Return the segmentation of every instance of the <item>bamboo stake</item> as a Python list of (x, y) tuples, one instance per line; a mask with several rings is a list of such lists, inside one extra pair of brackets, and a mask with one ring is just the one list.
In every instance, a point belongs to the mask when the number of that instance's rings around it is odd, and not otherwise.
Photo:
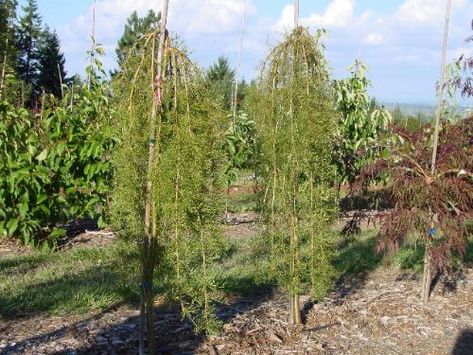
[(299, 0), (295, 0), (294, 3), (294, 28), (297, 28), (299, 25)]
[(443, 95), (445, 83), (446, 51), (447, 53), (450, 17), (452, 0), (447, 0), (447, 6), (445, 16), (445, 22), (443, 38), (441, 58), (440, 79), (438, 97), (438, 101), (435, 126), (434, 139), (432, 158), (431, 170), (431, 174), (434, 175), (436, 164), (436, 160), (438, 145), (438, 141), (440, 126), (440, 120), (441, 116)]
[[(96, 0), (94, 0), (93, 10), (92, 19), (92, 26), (91, 35), (92, 43), (90, 59), (90, 65), (92, 68), (93, 62), (93, 56), (95, 48), (95, 36), (96, 16)], [(88, 89), (90, 89), (91, 81), (91, 72), (90, 74), (89, 72), (87, 85)]]
[(244, 38), (245, 32), (246, 20), (247, 2), (248, 1), (244, 0), (244, 9), (243, 14), (242, 27), (240, 39), (240, 44), (238, 58), (238, 62), (235, 76), (235, 80), (233, 92), (232, 108), (233, 114), (233, 122), (235, 123), (236, 120), (237, 110), (238, 93), (239, 87), (240, 71), (242, 59), (243, 45)]
[[(431, 176), (433, 177), (435, 173), (440, 125), (440, 121), (443, 103), (443, 95), (445, 83), (446, 51), (447, 53), (449, 28), (451, 9), (452, 0), (447, 0), (444, 29), (441, 57), (440, 74), (440, 79), (438, 95), (438, 100), (435, 125), (433, 148), (431, 166)], [(421, 297), (423, 302), (428, 302), (430, 297), (430, 291), (432, 280), (432, 261), (430, 241), (426, 242), (426, 248), (424, 258), (424, 269), (422, 293)], [(434, 227), (434, 223), (435, 215), (433, 215), (432, 227)], [(428, 238), (432, 238), (433, 236), (429, 234)]]
[(162, 102), (163, 62), (166, 38), (166, 30), (169, 4), (169, 0), (164, 0), (161, 17), (161, 23), (159, 37), (159, 44), (157, 56), (157, 72), (154, 84), (154, 98), (150, 126), (150, 133), (148, 147), (148, 159), (145, 208), (144, 223), (145, 228), (144, 233), (144, 257), (150, 259), (143, 262), (143, 275), (142, 298), (147, 300), (146, 307), (141, 306), (140, 339), (139, 350), (140, 354), (144, 354), (144, 323), (143, 319), (146, 318), (148, 346), (149, 354), (154, 354), (155, 350), (154, 327), (153, 300), (153, 288), (154, 256), (153, 249), (155, 245), (151, 231), (151, 217), (153, 213), (153, 192), (152, 175), (154, 163), (155, 148), (157, 126), (156, 122), (157, 116), (157, 111), (161, 109)]
[(59, 80), (61, 93), (61, 100), (64, 97), (63, 82), (62, 74), (61, 71), (59, 63), (58, 62), (57, 67)]
[(7, 62), (8, 54), (8, 49), (9, 41), (8, 36), (8, 32), (7, 30), (5, 44), (5, 48), (3, 62), (2, 71), (0, 79), (0, 99), (1, 101), (2, 97), (4, 87), (4, 83), (5, 79)]

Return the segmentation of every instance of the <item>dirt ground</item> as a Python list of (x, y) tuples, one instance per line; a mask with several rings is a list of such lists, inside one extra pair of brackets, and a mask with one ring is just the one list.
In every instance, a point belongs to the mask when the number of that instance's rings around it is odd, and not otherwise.
[[(157, 300), (155, 322), (159, 354), (456, 354), (473, 354), (473, 270), (465, 270), (457, 276), (455, 285), (440, 279), (435, 288), (430, 303), (424, 305), (419, 299), (420, 281), (418, 277), (382, 267), (376, 271), (339, 282), (333, 292), (324, 301), (313, 304), (308, 297), (302, 297), (304, 308), (304, 326), (296, 328), (288, 324), (287, 296), (277, 292), (245, 298), (236, 298), (218, 306), (218, 315), (224, 324), (221, 333), (215, 336), (201, 337), (193, 334), (191, 324), (182, 320), (176, 309)], [(138, 319), (139, 311), (137, 307), (128, 305), (119, 305), (100, 313), (86, 318), (79, 316), (55, 317), (41, 314), (28, 318), (7, 320), (0, 323), (0, 354), (137, 354)], [(226, 234), (241, 237), (253, 236), (258, 225), (256, 215), (248, 213), (224, 227)], [(102, 243), (107, 244), (114, 238), (110, 233), (84, 233), (69, 241), (67, 246)], [(27, 252), (18, 246), (1, 246), (11, 252)]]
[[(388, 354), (473, 354), (473, 271), (469, 270), (463, 274), (454, 291), (444, 289), (442, 285), (437, 285), (429, 305), (420, 303), (418, 293), (420, 282), (416, 278), (382, 269), (362, 278), (347, 280), (339, 285), (333, 293), (321, 303), (313, 304), (305, 296), (305, 325), (299, 329), (287, 324), (288, 314), (286, 297), (278, 293), (261, 297), (241, 299), (219, 307), (219, 315), (224, 324), (221, 334), (205, 338), (192, 335), (190, 323), (181, 322), (178, 312), (157, 303), (156, 328), (160, 354)], [(27, 319), (6, 321), (0, 327), (0, 354), (124, 354), (137, 352), (138, 310), (128, 306), (120, 306), (84, 320), (77, 316), (57, 318), (38, 315)]]

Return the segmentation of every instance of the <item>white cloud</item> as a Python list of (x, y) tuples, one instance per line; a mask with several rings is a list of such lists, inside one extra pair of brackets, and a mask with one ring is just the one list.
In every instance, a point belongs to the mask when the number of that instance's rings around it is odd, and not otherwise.
[[(406, 0), (399, 8), (396, 14), (396, 18), (400, 21), (412, 23), (426, 23), (435, 24), (443, 21), (446, 7), (446, 1), (442, 0)], [(464, 8), (466, 4), (466, 0), (453, 0), (452, 5), (453, 11)]]
[[(175, 0), (170, 3), (168, 27), (171, 31), (178, 32), (184, 39), (202, 35), (221, 34), (239, 30), (245, 6), (242, 0), (208, 0), (204, 1), (192, 0)], [(124, 25), (128, 16), (136, 10), (141, 16), (151, 9), (158, 13), (161, 9), (163, 0), (98, 0), (96, 8), (96, 39), (107, 49), (114, 48), (123, 31)], [(75, 20), (59, 29), (60, 36), (64, 51), (68, 57), (73, 56), (84, 56), (85, 51), (90, 47), (90, 36), (92, 24), (92, 4), (86, 13), (78, 15)], [(106, 52), (110, 55), (105, 60), (107, 68), (113, 66), (113, 49)], [(251, 15), (256, 11), (251, 0), (247, 0), (247, 13)], [(85, 64), (85, 59), (83, 59), (80, 68)]]
[(369, 33), (362, 39), (362, 43), (366, 45), (373, 46), (377, 46), (383, 44), (384, 40), (384, 35), (379, 33)]
[[(312, 13), (307, 17), (301, 17), (299, 21), (301, 25), (308, 26), (314, 26), (327, 28), (342, 27), (349, 25), (352, 22), (355, 2), (355, 0), (333, 0), (328, 6), (323, 14)], [(274, 30), (281, 31), (285, 31), (293, 27), (294, 19), (294, 4), (285, 6), (279, 19), (273, 27)]]

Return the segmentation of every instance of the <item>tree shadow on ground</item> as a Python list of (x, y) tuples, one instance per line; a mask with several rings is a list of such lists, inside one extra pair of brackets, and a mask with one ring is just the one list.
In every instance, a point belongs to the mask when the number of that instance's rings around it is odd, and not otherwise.
[(31, 317), (41, 312), (63, 313), (74, 312), (90, 309), (99, 309), (121, 301), (130, 302), (137, 300), (136, 294), (131, 283), (125, 283), (123, 277), (118, 270), (111, 265), (103, 266), (98, 265), (79, 271), (46, 281), (40, 282), (17, 289), (11, 289), (0, 294), (0, 316), (6, 319)]
[(451, 352), (452, 355), (471, 355), (473, 352), (473, 329), (469, 328), (471, 329), (463, 329), (458, 336)]
[[(119, 307), (106, 309), (98, 315), (59, 328), (53, 331), (33, 336), (20, 341), (16, 341), (15, 345), (5, 348), (0, 354), (11, 354), (36, 352), (55, 354), (62, 354), (73, 353), (80, 354), (103, 353), (117, 353), (130, 354), (138, 352), (139, 315), (124, 317), (117, 312), (112, 319), (106, 315)], [(207, 338), (202, 334), (194, 334), (192, 322), (182, 318), (177, 306), (166, 304), (155, 307), (155, 330), (157, 349), (157, 354), (193, 354)], [(217, 304), (216, 309), (218, 318), (224, 323), (229, 322), (235, 317), (257, 307), (271, 295), (248, 298), (239, 298), (228, 304)]]
[(384, 257), (376, 251), (376, 232), (373, 231), (367, 235), (363, 235), (352, 239), (348, 242), (342, 242), (341, 249), (336, 258), (334, 264), (338, 272), (338, 278), (335, 284), (336, 299), (343, 303), (343, 299), (357, 292), (357, 290), (363, 287), (370, 272), (374, 270), (380, 266)]

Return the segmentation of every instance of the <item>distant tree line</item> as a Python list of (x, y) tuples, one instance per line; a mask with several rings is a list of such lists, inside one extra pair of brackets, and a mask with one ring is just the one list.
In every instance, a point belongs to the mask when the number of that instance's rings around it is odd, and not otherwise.
[(42, 93), (51, 94), (58, 98), (62, 98), (62, 85), (70, 82), (65, 70), (65, 60), (64, 55), (61, 51), (61, 46), (59, 38), (56, 32), (43, 23), (38, 7), (37, 0), (28, 0), (24, 6), (18, 12), (18, 0), (0, 0), (0, 53), (1, 57), (0, 72), (0, 98), (9, 98), (11, 102), (15, 101), (20, 106), (24, 106), (37, 109)]

